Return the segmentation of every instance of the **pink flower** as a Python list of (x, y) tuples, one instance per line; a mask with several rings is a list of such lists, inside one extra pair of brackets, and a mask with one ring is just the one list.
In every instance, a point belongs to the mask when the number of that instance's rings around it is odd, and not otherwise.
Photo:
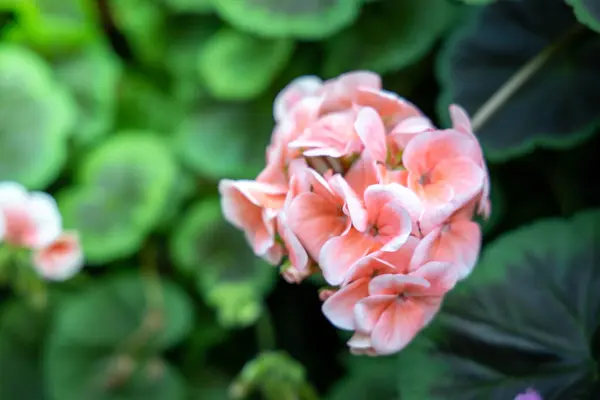
[(323, 85), (323, 83), (321, 79), (315, 76), (303, 76), (294, 80), (289, 84), (279, 93), (275, 99), (273, 112), (275, 121), (279, 122), (284, 120), (289, 117), (294, 107), (304, 99), (308, 97), (314, 96), (319, 92)]
[(43, 248), (36, 250), (33, 254), (33, 265), (36, 270), (44, 279), (60, 281), (68, 279), (75, 275), (83, 266), (84, 256), (80, 245), (79, 236), (74, 232), (63, 232), (55, 241)]
[(325, 279), (332, 285), (341, 284), (352, 265), (365, 256), (375, 251), (392, 252), (397, 250), (405, 243), (413, 228), (411, 214), (418, 214), (420, 207), (419, 199), (408, 189), (397, 184), (373, 185), (365, 189), (364, 202), (366, 213), (364, 223), (354, 227), (344, 234), (332, 238), (323, 245), (318, 259)]
[(456, 213), (442, 224), (432, 229), (420, 242), (415, 251), (414, 257), (411, 262), (411, 269), (414, 270), (426, 263), (432, 261), (449, 262), (456, 271), (458, 279), (464, 279), (470, 274), (476, 263), (480, 251), (482, 235), (481, 230), (479, 225), (471, 220), (473, 207), (468, 205)]
[(51, 196), (41, 192), (34, 192), (28, 193), (26, 189), (17, 183), (3, 181), (0, 185), (0, 211), (2, 223), (3, 239), (7, 242), (15, 246), (37, 249), (47, 246), (58, 237), (62, 229), (62, 219), (55, 201)]
[(456, 277), (452, 269), (447, 263), (431, 262), (408, 274), (387, 274), (377, 276), (370, 281), (368, 289), (369, 295), (354, 306), (356, 331), (364, 335), (370, 335), (372, 349), (378, 354), (383, 355), (395, 353), (405, 347), (419, 331), (423, 329), (432, 319), (440, 308), (444, 294), (453, 288), (456, 282)]
[(276, 217), (278, 211), (282, 208), (286, 194), (286, 189), (273, 185), (246, 180), (233, 181), (224, 179), (219, 184), (219, 191), (221, 195), (221, 201), (222, 209), (225, 219), (233, 225), (244, 232), (248, 241), (251, 245), (255, 254), (274, 264), (278, 264), (283, 254), (283, 250), (280, 244), (275, 241)]
[(516, 396), (514, 400), (543, 400), (541, 396), (535, 391), (532, 389), (527, 389), (526, 392), (520, 394)]
[(479, 194), (483, 186), (485, 173), (475, 160), (478, 156), (480, 150), (476, 142), (456, 131), (450, 130), (443, 131), (429, 131), (421, 133), (413, 138), (407, 145), (402, 158), (404, 166), (408, 172), (407, 179), (407, 186), (420, 197), (424, 204), (424, 214), (420, 219), (421, 229), (426, 233)]

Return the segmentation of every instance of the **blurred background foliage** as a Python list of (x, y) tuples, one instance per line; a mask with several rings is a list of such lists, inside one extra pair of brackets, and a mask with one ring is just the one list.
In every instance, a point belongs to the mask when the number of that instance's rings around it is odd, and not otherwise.
[[(263, 166), (265, 150), (273, 128), (272, 103), (277, 93), (296, 76), (314, 74), (326, 79), (351, 70), (366, 69), (382, 74), (385, 88), (411, 100), (442, 126), (448, 126), (447, 105), (457, 101), (473, 115), (516, 71), (576, 25), (580, 37), (555, 57), (477, 133), (491, 162), (493, 215), (484, 225), (486, 244), (505, 232), (546, 216), (567, 216), (600, 203), (597, 175), (588, 166), (597, 162), (598, 139), (590, 139), (600, 125), (600, 62), (598, 57), (600, 13), (585, 0), (454, 1), (435, 0), (0, 0), (0, 180), (17, 180), (31, 189), (44, 189), (57, 197), (66, 226), (80, 231), (89, 268), (71, 281), (50, 287), (48, 307), (39, 310), (6, 290), (0, 292), (0, 399), (100, 400), (133, 399), (155, 400), (251, 398), (280, 399), (397, 399), (409, 374), (401, 375), (396, 357), (373, 359), (346, 355), (344, 339), (321, 315), (317, 280), (298, 286), (283, 283), (274, 269), (254, 256), (240, 233), (222, 220), (216, 185), (220, 178), (254, 178)], [(412, 369), (434, 368), (419, 356), (398, 356), (402, 363), (414, 362)]]

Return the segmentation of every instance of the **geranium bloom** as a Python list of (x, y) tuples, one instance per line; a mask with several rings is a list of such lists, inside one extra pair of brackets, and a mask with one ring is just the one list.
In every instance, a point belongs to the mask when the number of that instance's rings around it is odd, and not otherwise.
[(80, 270), (83, 265), (83, 253), (80, 244), (78, 235), (74, 232), (63, 232), (55, 241), (43, 248), (36, 250), (33, 255), (33, 266), (40, 275), (46, 279), (61, 281), (72, 277)]
[(289, 282), (297, 283), (319, 271), (330, 286), (320, 291), (324, 314), (336, 327), (355, 332), (348, 344), (353, 353), (375, 355), (399, 351), (434, 317), (447, 291), (451, 290), (457, 280), (466, 278), (475, 266), (481, 245), (481, 229), (472, 219), (475, 213), (488, 217), (490, 211), (488, 170), (467, 114), (458, 106), (450, 106), (453, 128), (440, 130), (414, 105), (397, 95), (383, 90), (380, 76), (368, 71), (356, 71), (327, 81), (311, 76), (296, 78), (276, 97), (274, 107), (275, 127), (266, 154), (266, 167), (254, 180), (222, 180), (219, 186), (224, 217), (242, 231), (256, 254), (281, 267), (281, 275)]

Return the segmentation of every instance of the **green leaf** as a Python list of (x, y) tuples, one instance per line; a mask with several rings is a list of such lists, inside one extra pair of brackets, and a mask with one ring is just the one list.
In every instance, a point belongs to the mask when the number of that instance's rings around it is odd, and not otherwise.
[(214, 7), (213, 4), (215, 0), (163, 0), (166, 6), (171, 10), (178, 13), (208, 13), (212, 11)]
[(66, 226), (77, 229), (81, 236), (86, 258), (90, 263), (101, 264), (133, 254), (138, 249), (146, 235), (154, 228), (159, 221), (168, 201), (167, 190), (173, 187), (177, 172), (177, 167), (165, 143), (150, 132), (126, 132), (119, 133), (86, 157), (79, 171), (79, 185), (58, 194), (58, 200)]
[(333, 77), (351, 70), (369, 70), (382, 74), (390, 73), (408, 66), (416, 62), (427, 54), (439, 38), (456, 18), (462, 9), (449, 0), (428, 0), (418, 1), (409, 0), (376, 3), (364, 8), (356, 24), (330, 38), (326, 43), (326, 50), (324, 66), (324, 76)]
[(189, 112), (186, 119), (182, 120), (174, 139), (174, 145), (183, 162), (197, 173), (216, 179), (225, 178), (254, 178), (264, 166), (265, 149), (269, 142), (272, 129), (272, 119), (271, 110), (267, 111), (254, 105), (242, 104), (229, 104), (221, 103), (203, 107)]
[(204, 45), (199, 55), (198, 62), (199, 73), (212, 95), (222, 100), (246, 100), (257, 96), (267, 89), (269, 85), (276, 76), (285, 66), (292, 54), (294, 46), (292, 41), (287, 39), (266, 39), (257, 37), (228, 28), (223, 28), (212, 36)]
[(242, 233), (223, 220), (219, 199), (208, 199), (198, 204), (187, 213), (173, 236), (170, 249), (177, 266), (187, 275), (196, 277), (199, 290), (209, 305), (217, 309), (219, 322), (224, 326), (236, 326), (253, 324), (259, 316), (262, 308), (262, 296), (270, 289), (277, 272), (253, 254)]
[(58, 176), (64, 164), (66, 158), (68, 134), (72, 128), (76, 115), (73, 100), (65, 90), (56, 82), (48, 65), (36, 55), (28, 50), (13, 45), (3, 44), (0, 48), (0, 116), (2, 123), (0, 130), (0, 180), (10, 180), (17, 181), (33, 189), (44, 188)]
[(440, 115), (448, 121), (448, 104), (453, 102), (462, 106), (472, 115), (525, 64), (549, 46), (559, 46), (542, 66), (515, 94), (492, 115), (477, 133), (488, 158), (493, 161), (500, 161), (530, 152), (534, 147), (567, 148), (580, 143), (594, 133), (600, 125), (595, 99), (600, 88), (600, 79), (594, 71), (600, 68), (600, 59), (592, 56), (600, 50), (600, 37), (582, 32), (570, 36), (577, 23), (568, 6), (562, 0), (530, 0), (526, 1), (500, 1), (478, 9), (472, 24), (468, 24), (448, 44), (440, 59), (439, 74), (443, 89), (439, 104)]
[(591, 0), (566, 0), (569, 4), (573, 6), (575, 14), (578, 20), (592, 29), (600, 33), (600, 5), (597, 1)]
[[(400, 398), (396, 383), (397, 373), (398, 375), (396, 357), (379, 357), (375, 358), (367, 357), (357, 357), (353, 356), (347, 358), (348, 373), (339, 381), (333, 386), (327, 398), (329, 400), (343, 400), (347, 399), (358, 400), (366, 400), (379, 399), (384, 400)], [(423, 400), (429, 400), (424, 397)]]
[(183, 382), (177, 371), (160, 359), (158, 352), (174, 345), (187, 335), (193, 324), (193, 312), (190, 300), (183, 291), (169, 282), (161, 281), (159, 286), (161, 310), (159, 324), (144, 323), (147, 319), (148, 301), (147, 288), (144, 281), (134, 275), (123, 275), (99, 283), (82, 293), (68, 299), (59, 311), (50, 338), (45, 356), (44, 371), (48, 379), (48, 388), (52, 398), (64, 400), (96, 399), (125, 400), (170, 400), (183, 398)]
[(164, 61), (167, 69), (173, 78), (173, 91), (176, 98), (185, 102), (191, 102), (209, 95), (201, 80), (197, 70), (197, 58), (210, 37), (219, 30), (223, 24), (216, 16), (210, 15), (183, 15), (177, 15), (169, 19), (168, 29), (168, 46), (166, 56)]
[(54, 65), (58, 79), (69, 88), (77, 102), (79, 113), (74, 132), (74, 138), (79, 145), (88, 145), (93, 143), (109, 132), (113, 125), (116, 111), (116, 102), (118, 86), (121, 70), (120, 60), (106, 44), (98, 42), (89, 46), (75, 54), (55, 60)]
[(18, 28), (21, 32), (18, 36), (27, 44), (41, 51), (50, 53), (63, 52), (83, 45), (97, 37), (99, 32), (95, 4), (90, 0), (31, 0), (22, 2), (19, 7), (20, 16)]
[[(511, 399), (530, 386), (538, 390), (544, 399), (562, 399), (589, 398), (597, 372), (597, 364), (592, 353), (592, 337), (600, 325), (600, 293), (596, 289), (600, 283), (600, 260), (597, 249), (600, 245), (600, 210), (582, 212), (571, 219), (547, 219), (506, 234), (488, 246), (479, 264), (470, 278), (448, 294), (442, 311), (429, 331), (434, 341), (418, 340), (399, 356), (399, 387), (404, 399)], [(417, 373), (427, 366), (428, 374)]]
[(39, 359), (48, 317), (46, 313), (34, 310), (24, 303), (11, 302), (6, 305), (0, 320), (0, 372), (0, 398), (7, 399), (32, 400), (40, 400), (45, 399), (42, 372), (39, 363)]
[(118, 29), (126, 36), (128, 44), (130, 45), (136, 59), (146, 64), (153, 65), (162, 63), (166, 47), (165, 22), (165, 14), (158, 2), (150, 0), (109, 0), (108, 2), (113, 20)]
[(296, 1), (264, 0), (220, 0), (213, 2), (215, 9), (220, 16), (239, 29), (255, 33), (262, 36), (271, 37), (282, 37), (308, 39), (320, 39), (328, 36), (351, 24), (358, 15), (362, 0), (308, 0), (300, 2)]

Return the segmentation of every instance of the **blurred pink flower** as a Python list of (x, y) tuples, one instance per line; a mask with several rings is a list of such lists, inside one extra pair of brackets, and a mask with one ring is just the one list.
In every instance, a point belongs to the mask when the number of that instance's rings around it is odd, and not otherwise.
[(36, 250), (33, 254), (33, 265), (36, 271), (44, 278), (50, 280), (60, 281), (68, 279), (75, 275), (83, 266), (84, 258), (78, 234), (74, 232), (63, 232), (54, 242), (43, 248)]

